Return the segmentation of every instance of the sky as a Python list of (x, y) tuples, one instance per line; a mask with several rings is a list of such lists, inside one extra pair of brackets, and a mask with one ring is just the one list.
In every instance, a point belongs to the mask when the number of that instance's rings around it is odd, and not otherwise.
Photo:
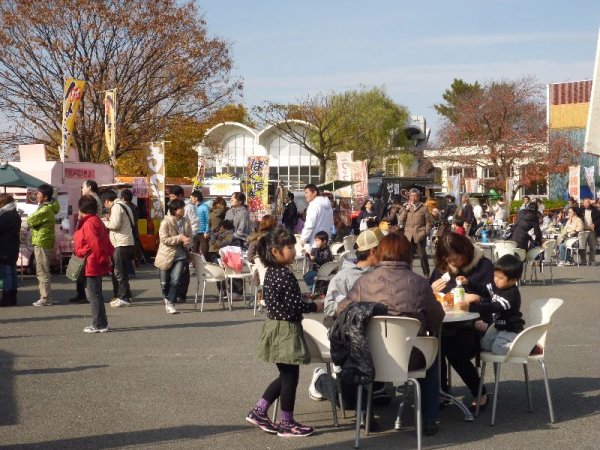
[(209, 33), (230, 42), (236, 75), (244, 79), (243, 103), (249, 107), (262, 104), (266, 101), (291, 102), (315, 93), (357, 89), (361, 86), (383, 86), (394, 101), (408, 108), (411, 114), (425, 116), (434, 136), (440, 120), (432, 105), (442, 102), (442, 95), (456, 77), (469, 82), (486, 81), (534, 76), (541, 84), (592, 79), (600, 21), (600, 0), (440, 0), (436, 1), (340, 0), (303, 1), (267, 0), (197, 0), (197, 4), (207, 23)]

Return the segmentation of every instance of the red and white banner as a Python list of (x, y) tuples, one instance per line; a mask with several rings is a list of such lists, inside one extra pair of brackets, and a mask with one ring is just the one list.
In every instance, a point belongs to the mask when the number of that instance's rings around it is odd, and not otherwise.
[[(337, 175), (336, 179), (343, 181), (353, 181), (353, 165), (352, 158), (353, 152), (351, 151), (349, 152), (336, 152), (337, 168)], [(337, 190), (340, 197), (352, 197), (352, 186), (348, 186)]]
[(568, 192), (569, 196), (577, 200), (580, 200), (580, 166), (570, 166), (568, 174)]

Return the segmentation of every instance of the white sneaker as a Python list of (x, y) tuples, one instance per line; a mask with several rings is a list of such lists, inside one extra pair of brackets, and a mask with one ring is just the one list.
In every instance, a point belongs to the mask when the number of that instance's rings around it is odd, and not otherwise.
[(51, 301), (49, 301), (45, 299), (39, 299), (39, 300), (33, 303), (32, 305), (35, 306), (50, 306), (54, 303)]
[(325, 400), (324, 396), (317, 390), (315, 385), (317, 380), (321, 375), (326, 374), (325, 370), (321, 367), (319, 367), (314, 370), (310, 385), (308, 390), (309, 394), (309, 397), (313, 400), (317, 401), (321, 401)]
[(131, 302), (117, 298), (109, 303), (112, 308), (126, 307), (131, 306)]
[(564, 267), (565, 263), (564, 261), (559, 261), (557, 265), (559, 267)]
[(96, 328), (92, 325), (85, 327), (83, 330), (84, 333), (104, 333), (109, 331), (109, 329), (108, 327), (104, 328)]
[(177, 314), (178, 312), (175, 308), (173, 304), (173, 303), (166, 299), (165, 300), (165, 304), (166, 312), (169, 314)]

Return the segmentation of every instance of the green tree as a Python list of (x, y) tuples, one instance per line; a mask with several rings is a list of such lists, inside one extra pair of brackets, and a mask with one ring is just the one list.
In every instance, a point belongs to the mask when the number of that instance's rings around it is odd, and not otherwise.
[(477, 95), (481, 95), (482, 88), (479, 82), (472, 83), (468, 83), (461, 79), (454, 79), (449, 89), (445, 90), (442, 96), (446, 104), (435, 104), (434, 107), (438, 114), (444, 117), (454, 124), (456, 121), (456, 109), (460, 104)]
[(29, 0), (5, 0), (0, 3), (0, 106), (7, 119), (8, 135), (3, 136), (4, 142), (12, 145), (34, 141), (47, 144), (50, 153), (56, 156), (61, 134), (63, 82), (65, 77), (74, 77), (88, 82), (74, 134), (80, 160), (104, 162), (108, 157), (104, 143), (104, 110), (102, 90), (117, 88), (116, 153), (118, 158), (140, 147), (141, 143), (163, 139), (171, 124), (191, 120), (202, 121), (219, 108), (233, 100), (242, 88), (241, 81), (231, 77), (232, 63), (228, 42), (209, 35), (206, 22), (192, 0), (54, 0), (45, 2)]
[[(355, 159), (368, 159), (371, 163), (391, 150), (390, 134), (392, 130), (403, 127), (409, 114), (405, 108), (394, 104), (381, 87), (368, 90), (364, 87), (359, 90), (347, 91), (340, 93), (318, 94), (301, 99), (292, 104), (267, 103), (263, 106), (253, 108), (254, 113), (262, 124), (274, 126), (291, 141), (299, 145), (318, 159), (320, 167), (320, 183), (325, 182), (327, 162), (335, 160), (335, 152), (355, 150)], [(401, 142), (406, 142), (400, 137)]]

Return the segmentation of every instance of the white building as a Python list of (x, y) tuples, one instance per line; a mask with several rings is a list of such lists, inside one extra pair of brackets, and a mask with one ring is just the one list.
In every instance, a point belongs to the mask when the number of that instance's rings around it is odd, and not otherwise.
[(292, 190), (303, 189), (305, 185), (310, 183), (319, 184), (319, 162), (317, 158), (285, 136), (276, 126), (270, 126), (261, 130), (256, 130), (243, 124), (235, 122), (225, 122), (215, 126), (206, 132), (204, 142), (197, 148), (200, 157), (206, 158), (208, 168), (214, 169), (218, 174), (223, 173), (241, 174), (245, 173), (248, 156), (269, 156), (270, 172), (269, 179), (274, 180), (280, 180)]

